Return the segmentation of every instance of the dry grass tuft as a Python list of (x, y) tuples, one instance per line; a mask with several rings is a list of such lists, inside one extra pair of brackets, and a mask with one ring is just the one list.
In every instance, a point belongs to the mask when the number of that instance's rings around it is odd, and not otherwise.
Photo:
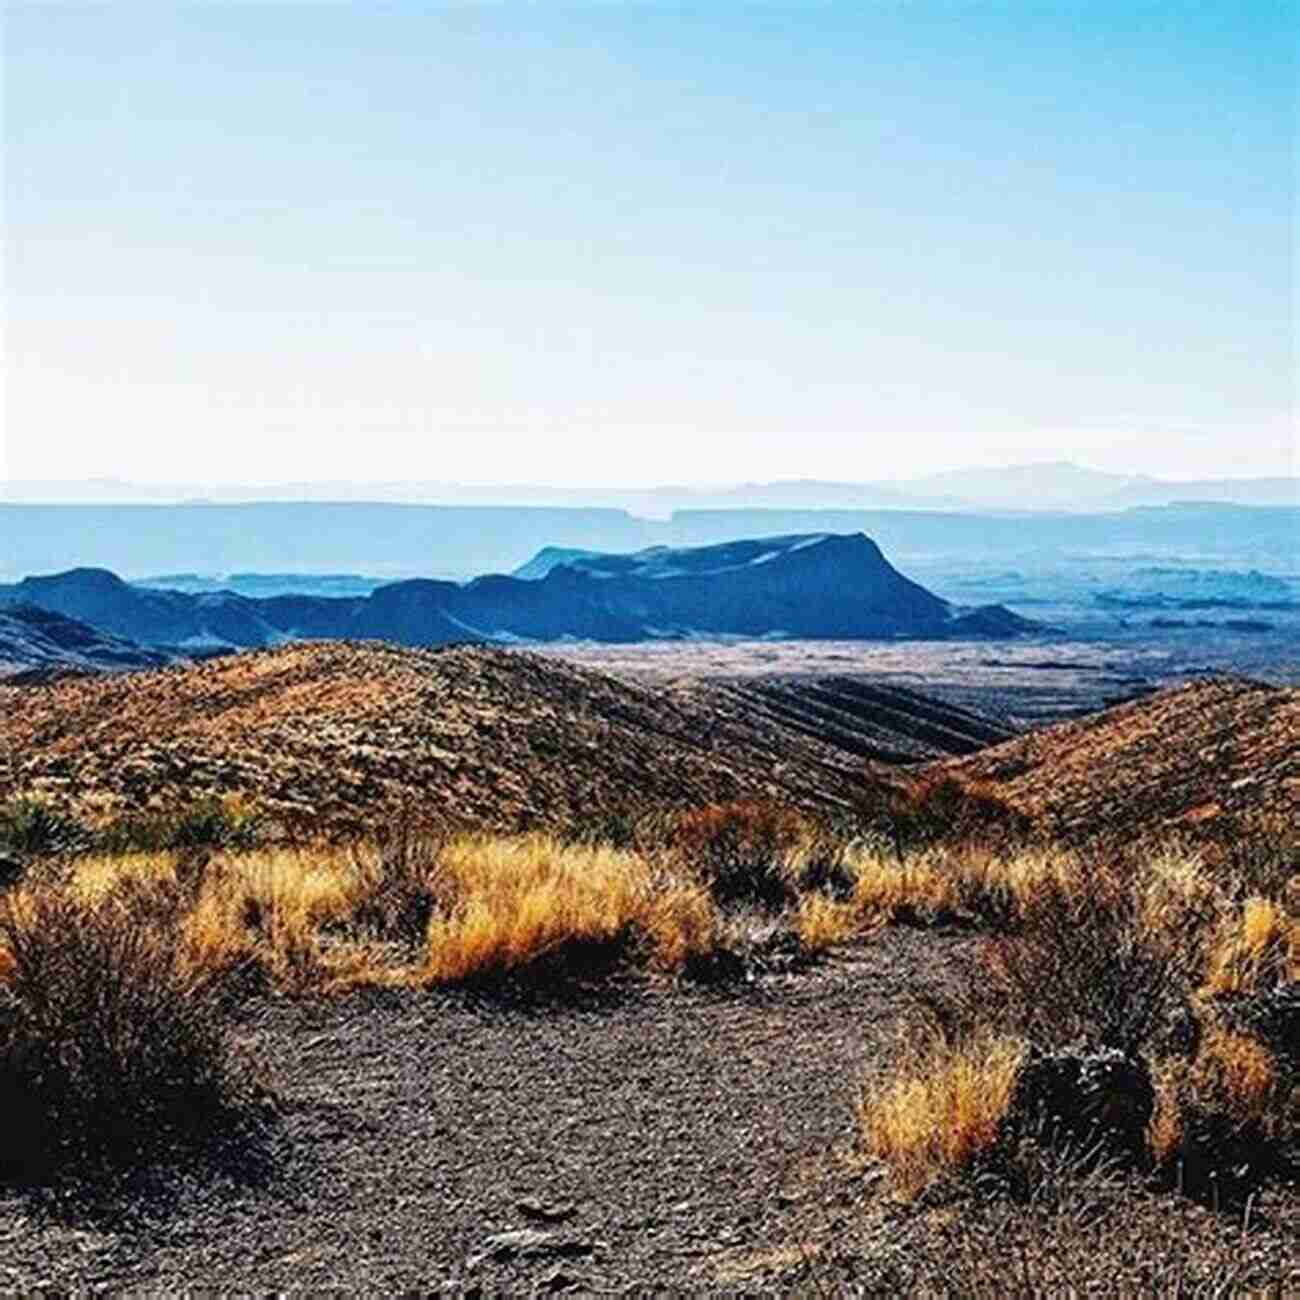
[(715, 911), (701, 886), (661, 880), (645, 858), (629, 852), (579, 844), (564, 844), (549, 836), (537, 834), (504, 839), (470, 835), (450, 842), (439, 861), (451, 903), (430, 921), (423, 978), (432, 983), (450, 983), (505, 974), (550, 957), (576, 965), (609, 963), (630, 955), (637, 942), (647, 943), (652, 961), (668, 970), (678, 968), (691, 954), (709, 950), (715, 941)]
[(1225, 1111), (1244, 1123), (1267, 1124), (1272, 1122), (1280, 1081), (1278, 1063), (1266, 1046), (1253, 1037), (1215, 1025), (1204, 1037), (1196, 1058), (1193, 1079), (1201, 1094), (1214, 1096)]
[(1006, 857), (978, 844), (958, 848), (931, 848), (898, 857), (886, 855), (871, 847), (860, 847), (848, 854), (845, 865), (854, 881), (853, 902), (867, 925), (886, 923), (932, 924), (955, 921), (1003, 929), (1033, 906), (1035, 899), (1046, 892), (1082, 888), (1082, 874), (1075, 860), (1068, 855), (1028, 847)]
[(1015, 1037), (981, 1034), (957, 1043), (937, 1035), (908, 1049), (887, 1080), (865, 1093), (859, 1110), (859, 1123), (865, 1151), (888, 1164), (896, 1190), (903, 1199), (911, 1199), (931, 1184), (963, 1172), (997, 1144), (1001, 1122), (1012, 1095), (1026, 1045)]
[(1240, 910), (1222, 925), (1212, 948), (1203, 994), (1208, 997), (1245, 995), (1271, 985), (1300, 980), (1300, 917), (1290, 913), (1281, 901), (1262, 897), (1247, 898)]
[(823, 827), (804, 813), (775, 802), (752, 800), (706, 806), (681, 814), (667, 835), (667, 850), (681, 868), (694, 874), (721, 904), (748, 903), (777, 908), (796, 902), (802, 888), (833, 867), (832, 859), (840, 846), (834, 843)]
[(863, 920), (861, 911), (851, 903), (843, 903), (818, 892), (802, 896), (795, 917), (795, 931), (804, 949), (810, 952), (820, 952), (849, 940), (863, 931)]

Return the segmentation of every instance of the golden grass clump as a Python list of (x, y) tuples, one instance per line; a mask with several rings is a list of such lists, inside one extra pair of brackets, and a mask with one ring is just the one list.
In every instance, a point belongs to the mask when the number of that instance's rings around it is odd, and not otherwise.
[(568, 947), (625, 946), (641, 938), (650, 945), (652, 961), (672, 969), (682, 964), (691, 953), (711, 949), (715, 936), (715, 911), (702, 886), (658, 878), (645, 857), (601, 846), (565, 844), (549, 836), (536, 834), (507, 838), (473, 835), (452, 840), (442, 852), (439, 863), (451, 905), (430, 920), (423, 976), (428, 982), (447, 983), (516, 969)]
[(1155, 1096), (1155, 1102), (1147, 1134), (1148, 1147), (1156, 1166), (1165, 1166), (1175, 1159), (1184, 1142), (1186, 1133), (1185, 1102), (1189, 1087), (1187, 1062), (1181, 1059), (1161, 1061), (1152, 1071), (1152, 1080)]
[(912, 1050), (885, 1082), (865, 1093), (859, 1111), (860, 1130), (866, 1152), (888, 1164), (895, 1189), (903, 1199), (911, 1199), (939, 1179), (962, 1172), (982, 1153), (991, 1149), (998, 1140), (1001, 1122), (1008, 1107), (1025, 1049), (1018, 1038), (988, 1033), (955, 1044), (936, 1037)]
[(343, 945), (336, 945), (328, 962), (321, 940), (321, 928), (332, 922), (346, 922), (367, 894), (367, 882), (354, 856), (299, 849), (270, 849), (237, 856), (219, 856), (209, 864), (194, 902), (180, 927), (179, 952), (181, 962), (194, 970), (223, 971), (256, 963), (280, 984), (290, 986), (308, 983), (351, 956)]
[(1290, 913), (1279, 900), (1255, 896), (1247, 899), (1238, 913), (1222, 926), (1213, 943), (1203, 995), (1210, 997), (1248, 994), (1268, 985), (1300, 980), (1300, 918)]
[(125, 887), (147, 889), (175, 886), (178, 882), (178, 855), (172, 851), (101, 853), (79, 858), (73, 864), (68, 882), (69, 891), (83, 902), (94, 904), (108, 897), (114, 892)]
[(1207, 1033), (1200, 1047), (1193, 1072), (1193, 1080), (1201, 1092), (1218, 1100), (1229, 1114), (1238, 1120), (1255, 1124), (1265, 1122), (1274, 1109), (1280, 1083), (1278, 1064), (1268, 1047), (1254, 1037), (1215, 1025)]
[(932, 848), (897, 858), (867, 847), (849, 854), (844, 865), (854, 880), (852, 903), (867, 926), (903, 921), (926, 924), (953, 919), (964, 919), (998, 926), (1026, 913), (1049, 893), (1053, 897), (1085, 887), (1079, 864), (1067, 853), (1024, 848), (1010, 856), (1000, 856), (977, 844), (964, 848)]
[(860, 933), (863, 928), (863, 914), (851, 903), (840, 902), (820, 893), (813, 893), (802, 896), (795, 917), (795, 929), (804, 948), (811, 952), (819, 952), (844, 942)]
[(1154, 1166), (1168, 1170), (1182, 1165), (1185, 1176), (1214, 1179), (1216, 1170), (1237, 1178), (1269, 1168), (1278, 1150), (1300, 1135), (1300, 1092), (1267, 1044), (1217, 1021), (1208, 1026), (1194, 1059), (1176, 1058), (1159, 1061), (1153, 1071), (1157, 1101), (1147, 1135)]

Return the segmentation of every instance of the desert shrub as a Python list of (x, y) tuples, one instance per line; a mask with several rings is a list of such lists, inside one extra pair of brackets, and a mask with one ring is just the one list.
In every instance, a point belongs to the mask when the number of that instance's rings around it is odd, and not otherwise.
[(996, 843), (1010, 848), (1028, 840), (1032, 827), (1029, 821), (986, 786), (947, 775), (925, 776), (893, 790), (877, 818), (899, 858), (906, 853), (941, 844)]
[(846, 844), (835, 834), (795, 808), (768, 801), (751, 800), (708, 806), (681, 814), (670, 831), (670, 845), (677, 857), (702, 879), (720, 904), (749, 903), (779, 909), (795, 901), (802, 890), (833, 888), (845, 882), (841, 864)]
[(1142, 889), (1098, 868), (1083, 882), (1046, 882), (1029, 900), (1014, 929), (986, 940), (970, 984), (992, 1018), (1040, 1045), (1057, 1046), (1081, 1042), (1118, 1050), (1129, 1057), (1137, 1053), (1184, 1003), (1200, 961), (1194, 934), (1172, 935), (1152, 927)]
[(10, 853), (26, 858), (38, 858), (76, 852), (89, 842), (89, 833), (79, 823), (43, 802), (25, 798), (11, 801), (0, 808), (0, 853)]
[(810, 1261), (816, 1294), (897, 1295), (987, 1300), (1033, 1300), (1045, 1296), (1153, 1296), (1208, 1300), (1237, 1295), (1289, 1297), (1300, 1287), (1300, 1266), (1286, 1225), (1271, 1225), (1257, 1212), (1215, 1216), (1184, 1200), (1172, 1201), (1134, 1174), (1096, 1166), (1082, 1170), (1069, 1157), (1044, 1163), (1029, 1181), (1036, 1190), (1026, 1201), (970, 1194), (950, 1209), (935, 1211), (923, 1203), (887, 1214), (865, 1215), (859, 1243), (851, 1237), (826, 1261)]
[(206, 1144), (238, 1128), (251, 1096), (247, 1075), (233, 1058), (208, 984), (178, 969), (170, 926), (176, 920), (163, 897), (122, 888), (92, 906), (65, 889), (22, 890), (0, 901), (0, 942), (6, 955), (0, 992), (0, 1096), (6, 1125), (0, 1132), (0, 1168), (8, 1178), (39, 1179), (69, 1166), (134, 1164), (168, 1150)]
[(212, 797), (178, 809), (122, 816), (101, 829), (95, 837), (96, 849), (108, 853), (153, 852), (171, 849), (186, 851), (225, 849), (249, 849), (261, 842), (265, 830), (264, 819), (237, 800)]
[[(1208, 870), (1196, 859), (1170, 857), (1152, 862), (1135, 878), (1082, 856), (1066, 872), (1036, 871), (1011, 888), (1007, 922), (958, 959), (955, 977), (942, 991), (913, 998), (922, 1018), (925, 1055), (908, 1052), (884, 1091), (894, 1110), (879, 1110), (867, 1146), (887, 1161), (905, 1193), (969, 1161), (969, 1147), (959, 1143), (960, 1159), (948, 1154), (955, 1082), (971, 1075), (970, 1044), (977, 1044), (978, 1064), (992, 1041), (1022, 1043), (1021, 1079), (1000, 1097), (1008, 1120), (1026, 1110), (1021, 1091), (1033, 1105), (1062, 1106), (1057, 1132), (1068, 1137), (1094, 1109), (1124, 1140), (1123, 1151), (1168, 1173), (1176, 1167), (1186, 1188), (1209, 1189), (1226, 1204), (1284, 1166), (1294, 1148), (1300, 1114), (1295, 1065), (1272, 1041), (1294, 1022), (1295, 922), (1279, 904), (1258, 898), (1233, 911)], [(936, 1130), (913, 1138), (911, 1147), (891, 1147), (882, 1134), (903, 1131), (904, 1097), (913, 1116), (929, 1116)], [(914, 879), (897, 885), (900, 895), (916, 898), (933, 888), (935, 903), (950, 898), (928, 877), (923, 890)], [(1007, 1150), (994, 1141), (985, 1152), (1005, 1164)], [(880, 878), (870, 888), (888, 895)]]

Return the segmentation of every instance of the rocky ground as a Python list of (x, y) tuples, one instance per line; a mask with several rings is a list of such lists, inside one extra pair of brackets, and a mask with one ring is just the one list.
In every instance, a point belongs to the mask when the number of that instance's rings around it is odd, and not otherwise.
[(990, 1263), (992, 1250), (1040, 1280), (1106, 1277), (1124, 1293), (1201, 1293), (1193, 1282), (1202, 1263), (1226, 1273), (1300, 1285), (1300, 1201), (1293, 1190), (1268, 1189), (1252, 1198), (1248, 1223), (1168, 1193), (1090, 1192), (1073, 1212), (899, 1204), (882, 1172), (856, 1153), (853, 1116), (865, 1075), (887, 1064), (908, 999), (940, 984), (970, 939), (959, 934), (892, 929), (801, 972), (768, 968), (737, 989), (635, 984), (588, 1004), (510, 1005), (449, 994), (395, 994), (257, 1001), (242, 1009), (235, 1032), (261, 1061), (276, 1100), (270, 1137), (207, 1166), (162, 1170), (113, 1191), (0, 1192), (0, 1291), (19, 1293), (337, 1292), (486, 1294), (597, 1293), (896, 1294), (916, 1278), (942, 1294), (1005, 1280), (1007, 1296), (1037, 1294)]
[(804, 1253), (840, 1236), (869, 1182), (852, 1154), (853, 1110), (865, 1068), (882, 1053), (902, 998), (936, 978), (936, 957), (960, 939), (900, 931), (812, 972), (766, 974), (739, 991), (637, 986), (601, 1005), (513, 1008), (443, 995), (361, 996), (329, 1001), (271, 1000), (249, 1007), (238, 1025), (239, 1038), (267, 1064), (281, 1113), (267, 1158), (246, 1163), (245, 1174), (174, 1173), (148, 1196), (123, 1196), (98, 1206), (16, 1193), (0, 1196), (0, 1289), (22, 1292), (109, 1289), (175, 1293), (181, 1289), (397, 1291), (481, 1287), (488, 1293), (653, 1286), (689, 1290), (768, 1283), (804, 1268)]

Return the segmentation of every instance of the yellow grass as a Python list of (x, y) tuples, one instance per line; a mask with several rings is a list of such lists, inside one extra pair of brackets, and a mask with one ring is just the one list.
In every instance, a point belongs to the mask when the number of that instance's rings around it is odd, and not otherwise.
[(1153, 1071), (1155, 1102), (1147, 1132), (1148, 1146), (1156, 1165), (1164, 1165), (1175, 1157), (1182, 1145), (1185, 1133), (1184, 1110), (1184, 1095), (1187, 1090), (1187, 1062), (1180, 1060), (1162, 1062)]
[(1219, 1099), (1230, 1113), (1242, 1120), (1258, 1121), (1264, 1118), (1270, 1109), (1279, 1085), (1278, 1064), (1269, 1049), (1255, 1038), (1216, 1026), (1208, 1032), (1198, 1053), (1195, 1070), (1196, 1078), (1202, 1090)]
[[(507, 836), (479, 834), (423, 844), (392, 859), (375, 846), (282, 848), (216, 854), (203, 866), (173, 851), (85, 857), (74, 862), (62, 886), (92, 907), (120, 890), (157, 890), (171, 905), (178, 961), (193, 972), (215, 973), (257, 965), (280, 987), (306, 990), (373, 982), (427, 985), (517, 969), (568, 946), (623, 944), (628, 957), (669, 972), (724, 941), (726, 926), (707, 875), (695, 869), (679, 843), (661, 853), (568, 843), (542, 834)], [(1064, 850), (1025, 848), (1005, 857), (980, 844), (929, 848), (902, 858), (864, 844), (830, 846), (852, 889), (840, 900), (800, 884), (813, 854), (827, 851), (807, 828), (796, 835), (782, 821), (768, 836), (792, 895), (786, 919), (808, 950), (822, 951), (899, 921), (926, 924), (961, 917), (989, 927), (1082, 898), (1121, 879)], [(1250, 991), (1269, 981), (1300, 978), (1300, 921), (1279, 901), (1253, 897), (1226, 921), (1228, 905), (1207, 867), (1193, 855), (1169, 853), (1141, 863), (1134, 878), (1146, 930), (1182, 946), (1209, 936), (1204, 996)], [(393, 908), (422, 894), (433, 912), (421, 945), (418, 930), (397, 938), (385, 929)], [(700, 820), (701, 852), (716, 847), (719, 815)]]
[(345, 922), (367, 895), (369, 883), (355, 856), (319, 850), (277, 849), (217, 858), (209, 865), (194, 905), (183, 920), (179, 940), (181, 961), (198, 970), (229, 970), (251, 962), (261, 966), (282, 985), (301, 984), (354, 955), (341, 945), (328, 961), (322, 944), (321, 928), (331, 922)]
[(99, 902), (121, 886), (175, 885), (178, 856), (173, 851), (158, 852), (136, 852), (120, 854), (99, 854), (78, 859), (72, 870), (69, 887), (82, 901), (92, 904)]
[(908, 1200), (939, 1179), (962, 1170), (997, 1141), (1000, 1123), (1009, 1103), (1024, 1050), (1022, 1042), (1011, 1037), (987, 1035), (955, 1047), (937, 1039), (913, 1053), (883, 1085), (864, 1096), (860, 1110), (860, 1128), (866, 1152), (888, 1164), (897, 1192)]
[(998, 856), (980, 846), (961, 849), (937, 848), (910, 855), (902, 859), (873, 850), (858, 850), (847, 857), (846, 868), (855, 880), (852, 904), (864, 929), (902, 920), (926, 923), (958, 916), (979, 920), (986, 917), (1022, 914), (1050, 892), (1055, 898), (1064, 890), (1083, 888), (1084, 876), (1068, 852), (1023, 849), (1010, 858)]
[(864, 922), (861, 912), (851, 903), (842, 903), (817, 893), (806, 895), (800, 899), (795, 919), (795, 928), (804, 947), (810, 951), (821, 951), (844, 942), (862, 931)]
[(454, 982), (482, 974), (516, 969), (569, 944), (609, 944), (642, 937), (650, 944), (652, 960), (669, 969), (680, 965), (690, 953), (709, 950), (715, 941), (716, 914), (702, 886), (659, 879), (651, 865), (640, 855), (598, 846), (569, 846), (542, 834), (508, 838), (470, 836), (451, 841), (439, 859), (454, 901), (447, 911), (430, 920), (424, 978), (433, 983)]
[(1276, 900), (1253, 896), (1246, 900), (1239, 913), (1222, 926), (1211, 951), (1207, 978), (1202, 993), (1208, 997), (1247, 994), (1267, 984), (1300, 980), (1300, 920)]

